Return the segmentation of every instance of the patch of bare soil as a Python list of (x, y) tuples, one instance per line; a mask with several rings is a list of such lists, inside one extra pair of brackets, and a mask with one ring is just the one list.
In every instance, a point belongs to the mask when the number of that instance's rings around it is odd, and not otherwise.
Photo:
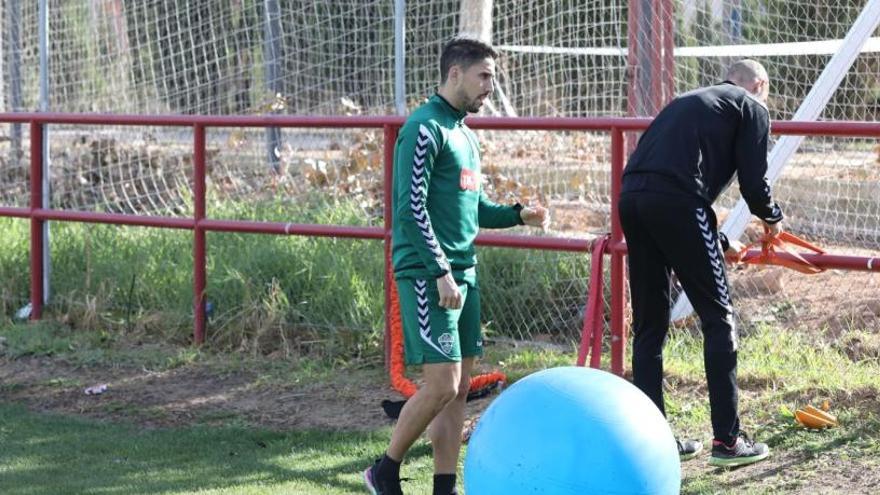
[[(731, 271), (731, 281), (736, 297), (735, 305), (743, 318), (753, 321), (763, 321), (834, 341), (842, 334), (850, 330), (876, 331), (880, 324), (880, 278), (875, 272), (829, 270), (815, 275), (808, 275), (779, 267), (740, 267)], [(877, 255), (850, 251), (846, 254), (857, 255)], [(839, 252), (848, 252), (840, 248)]]
[[(13, 359), (0, 356), (0, 401), (20, 403), (35, 411), (71, 414), (112, 421), (124, 420), (146, 427), (168, 427), (201, 424), (221, 424), (234, 420), (275, 430), (294, 430), (313, 429), (362, 431), (375, 429), (392, 424), (379, 405), (383, 399), (398, 400), (403, 398), (388, 387), (386, 379), (377, 378), (374, 383), (364, 378), (340, 376), (338, 380), (319, 384), (309, 383), (283, 384), (267, 383), (255, 372), (218, 374), (194, 365), (161, 372), (130, 368), (77, 367), (58, 360), (32, 357)], [(469, 402), (469, 416), (471, 420), (489, 404), (490, 398)], [(85, 389), (96, 384), (107, 384), (106, 391), (98, 395), (86, 395)]]
[[(236, 418), (250, 424), (276, 429), (321, 429), (366, 430), (390, 424), (379, 406), (380, 399), (395, 396), (384, 383), (359, 383), (344, 379), (330, 383), (314, 384), (271, 385), (263, 383), (256, 373), (218, 374), (193, 366), (160, 372), (129, 368), (82, 368), (47, 358), (22, 358), (13, 360), (0, 357), (0, 401), (21, 403), (33, 410), (81, 415), (104, 420), (124, 420), (148, 427), (175, 426), (221, 422)], [(83, 390), (95, 384), (107, 384), (107, 390), (99, 395), (86, 395)]]
[(709, 467), (705, 455), (682, 465), (682, 474), (685, 479), (704, 474), (712, 476), (717, 482), (714, 493), (737, 493), (741, 491), (752, 493), (785, 493), (806, 495), (825, 494), (853, 494), (868, 495), (880, 492), (880, 471), (876, 463), (858, 462), (840, 458), (840, 453), (832, 448), (826, 453), (816, 456), (794, 455), (783, 452), (772, 452), (769, 458), (753, 465), (736, 469), (726, 470)]
[[(343, 375), (329, 384), (266, 384), (255, 372), (215, 373), (196, 365), (164, 372), (155, 372), (133, 368), (77, 367), (56, 359), (31, 357), (15, 359), (0, 358), (0, 401), (20, 403), (35, 411), (79, 415), (101, 420), (130, 422), (149, 428), (227, 423), (231, 421), (278, 430), (326, 429), (359, 431), (375, 429), (392, 424), (379, 406), (382, 399), (399, 400), (400, 396), (390, 390), (383, 379), (372, 380)], [(706, 475), (717, 481), (717, 493), (733, 493), (746, 489), (752, 494), (764, 487), (775, 493), (819, 494), (834, 493), (861, 494), (880, 493), (880, 462), (872, 464), (870, 459), (841, 460), (846, 447), (831, 443), (826, 451), (819, 454), (792, 453), (778, 450), (767, 461), (735, 470), (721, 470), (707, 466), (708, 452), (682, 465), (685, 479)], [(880, 415), (880, 401), (875, 390), (861, 390), (829, 397), (836, 408), (858, 410), (866, 414)], [(704, 383), (675, 380), (669, 384), (677, 395), (693, 396), (694, 401), (707, 400)], [(492, 397), (470, 402), (464, 435), (469, 434), (479, 416), (491, 402)], [(765, 384), (743, 383), (742, 396), (745, 407)], [(85, 395), (84, 388), (106, 382), (107, 390), (99, 395)], [(801, 403), (814, 397), (785, 397), (786, 402)]]
[(552, 203), (551, 212), (553, 222), (551, 228), (555, 233), (565, 236), (569, 235), (581, 237), (588, 237), (610, 231), (609, 217), (607, 212), (576, 202), (560, 202)]

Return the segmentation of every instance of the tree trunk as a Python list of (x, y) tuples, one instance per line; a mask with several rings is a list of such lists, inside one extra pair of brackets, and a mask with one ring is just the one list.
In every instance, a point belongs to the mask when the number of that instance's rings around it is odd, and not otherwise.
[(466, 35), (475, 37), (488, 43), (492, 42), (492, 16), (493, 0), (461, 0), (459, 31), (460, 35)]
[[(6, 53), (4, 49), (4, 43), (7, 31), (5, 28), (0, 33), (0, 112), (4, 112), (8, 111), (7, 109), (5, 95), (5, 89), (6, 81), (8, 80), (4, 71), (4, 62), (6, 57)], [(0, 0), (0, 26), (5, 27), (4, 21), (7, 14), (4, 1)]]

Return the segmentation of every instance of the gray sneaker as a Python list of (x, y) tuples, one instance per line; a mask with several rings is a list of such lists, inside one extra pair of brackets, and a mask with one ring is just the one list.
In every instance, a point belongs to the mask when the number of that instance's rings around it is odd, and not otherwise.
[(709, 464), (713, 466), (731, 468), (751, 464), (762, 460), (766, 458), (770, 455), (770, 449), (766, 444), (752, 441), (745, 433), (740, 432), (733, 444), (729, 445), (724, 444), (722, 441), (714, 440)]
[(686, 461), (695, 458), (703, 449), (702, 443), (696, 440), (677, 440), (676, 441), (680, 458), (680, 461)]

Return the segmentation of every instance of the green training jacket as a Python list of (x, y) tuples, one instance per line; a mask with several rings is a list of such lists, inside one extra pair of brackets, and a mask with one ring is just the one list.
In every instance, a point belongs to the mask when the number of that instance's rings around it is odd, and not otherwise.
[(452, 270), (454, 276), (473, 268), (477, 262), (473, 243), (479, 228), (504, 228), (522, 224), (518, 208), (491, 202), (483, 192), (480, 168), (480, 155), (477, 137), (464, 123), (465, 112), (458, 111), (439, 95), (435, 95), (413, 112), (399, 132), (394, 157), (392, 236), (394, 272), (398, 278), (437, 278)]

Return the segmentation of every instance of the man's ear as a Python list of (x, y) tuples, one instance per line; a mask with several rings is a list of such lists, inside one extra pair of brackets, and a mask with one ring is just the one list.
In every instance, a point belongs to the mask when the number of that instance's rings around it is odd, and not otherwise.
[(461, 75), (461, 67), (457, 65), (452, 65), (449, 70), (447, 77), (447, 79), (457, 83)]
[(745, 88), (750, 94), (758, 96), (761, 92), (762, 87), (760, 79), (755, 79), (750, 83), (748, 87)]

